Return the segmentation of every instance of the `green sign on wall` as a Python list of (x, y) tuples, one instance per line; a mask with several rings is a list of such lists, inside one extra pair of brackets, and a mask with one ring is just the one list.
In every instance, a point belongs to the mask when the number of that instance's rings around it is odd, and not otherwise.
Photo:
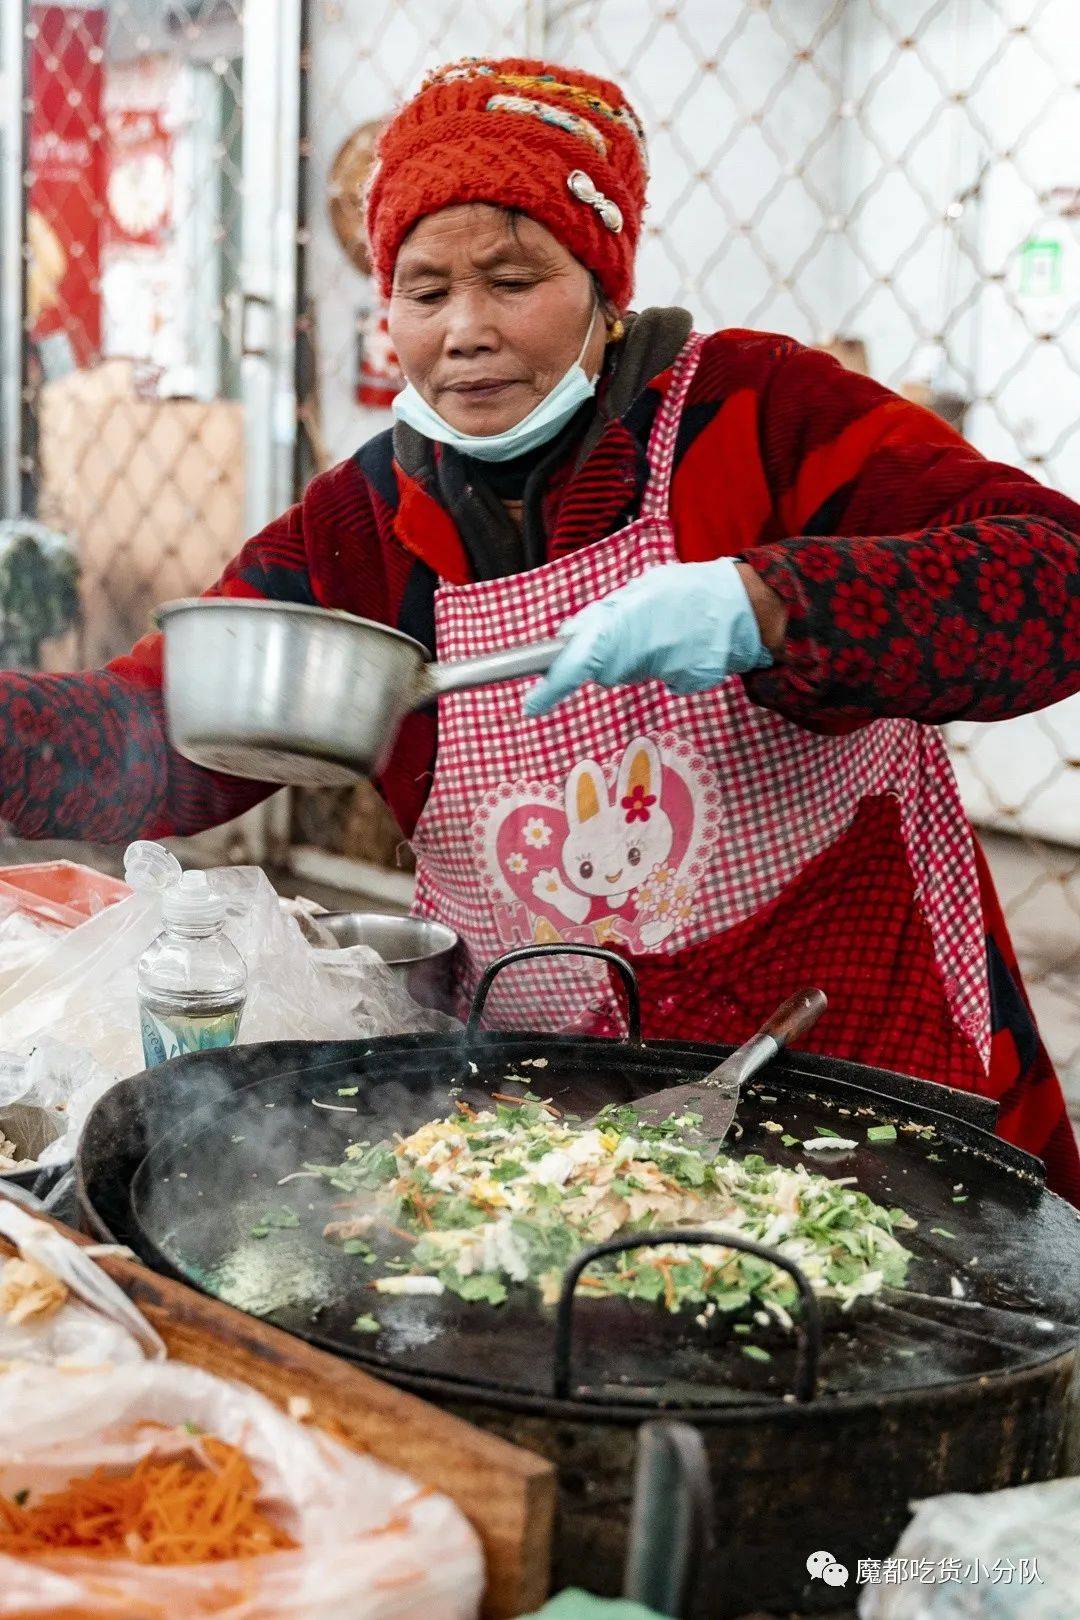
[(1063, 249), (1061, 241), (1050, 238), (1031, 238), (1022, 246), (1020, 254), (1020, 291), (1022, 295), (1034, 297), (1050, 297), (1060, 294), (1063, 289)]

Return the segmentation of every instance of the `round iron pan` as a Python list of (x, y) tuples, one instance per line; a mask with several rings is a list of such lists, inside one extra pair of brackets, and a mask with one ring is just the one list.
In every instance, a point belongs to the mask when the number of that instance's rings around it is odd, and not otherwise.
[[(94, 1231), (130, 1246), (145, 1262), (419, 1392), (516, 1408), (640, 1420), (642, 1409), (675, 1408), (698, 1421), (730, 1421), (748, 1408), (774, 1405), (788, 1389), (794, 1358), (790, 1343), (754, 1326), (754, 1341), (769, 1346), (772, 1363), (751, 1362), (719, 1316), (702, 1330), (689, 1311), (676, 1316), (624, 1301), (582, 1302), (577, 1311), (574, 1398), (557, 1404), (551, 1396), (552, 1313), (523, 1295), (498, 1309), (442, 1298), (390, 1298), (366, 1290), (371, 1271), (322, 1240), (321, 1229), (338, 1194), (316, 1181), (277, 1182), (304, 1162), (338, 1163), (349, 1141), (374, 1135), (354, 1108), (375, 1092), (392, 1113), (377, 1129), (408, 1128), (447, 1109), (449, 1083), (465, 1072), (471, 1087), (499, 1091), (521, 1057), (547, 1057), (544, 1070), (523, 1070), (545, 1094), (581, 1115), (700, 1074), (716, 1063), (725, 1048), (663, 1042), (634, 1044), (528, 1035), (482, 1035), (468, 1048), (430, 1036), (351, 1043), (286, 1043), (189, 1056), (110, 1090), (90, 1115), (76, 1162), (80, 1203)], [(905, 1206), (921, 1223), (906, 1239), (917, 1255), (907, 1291), (834, 1320), (827, 1334), (820, 1399), (846, 1407), (1013, 1374), (1075, 1352), (1080, 1336), (1080, 1215), (1043, 1188), (1040, 1164), (987, 1132), (994, 1107), (979, 1098), (863, 1066), (798, 1054), (777, 1061), (748, 1092), (740, 1107), (737, 1152), (758, 1151), (783, 1163), (790, 1153), (762, 1123), (774, 1119), (801, 1139), (821, 1123), (864, 1140), (866, 1125), (890, 1120), (899, 1126), (897, 1142), (806, 1161), (826, 1175), (856, 1175), (861, 1188), (880, 1202)], [(302, 1227), (257, 1240), (249, 1234), (268, 1207), (296, 1208)], [(351, 1323), (370, 1311), (385, 1325), (379, 1337), (358, 1336)], [(909, 1124), (933, 1125), (933, 1139), (904, 1131)], [(966, 1298), (950, 1297), (955, 1275)]]

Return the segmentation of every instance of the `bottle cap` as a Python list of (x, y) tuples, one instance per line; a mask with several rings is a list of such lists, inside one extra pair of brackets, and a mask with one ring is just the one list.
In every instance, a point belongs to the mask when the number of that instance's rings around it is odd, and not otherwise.
[(224, 921), (226, 914), (226, 901), (213, 891), (204, 872), (193, 870), (183, 872), (179, 882), (165, 891), (162, 900), (162, 917), (166, 925), (175, 924), (182, 926), (215, 925)]
[(154, 842), (140, 840), (129, 845), (125, 855), (125, 879), (131, 887), (141, 893), (159, 893), (176, 885), (182, 876), (182, 869), (178, 860), (161, 845)]

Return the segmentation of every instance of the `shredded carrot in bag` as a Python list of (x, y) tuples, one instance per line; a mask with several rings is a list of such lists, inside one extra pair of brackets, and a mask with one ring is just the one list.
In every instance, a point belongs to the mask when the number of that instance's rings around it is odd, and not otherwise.
[(0, 1552), (14, 1557), (52, 1556), (68, 1552), (82, 1556), (125, 1559), (145, 1565), (207, 1564), (296, 1548), (296, 1543), (266, 1517), (258, 1506), (259, 1484), (244, 1453), (218, 1438), (201, 1436), (196, 1455), (167, 1459), (145, 1456), (128, 1475), (115, 1476), (102, 1469), (34, 1502), (21, 1503), (0, 1497)]

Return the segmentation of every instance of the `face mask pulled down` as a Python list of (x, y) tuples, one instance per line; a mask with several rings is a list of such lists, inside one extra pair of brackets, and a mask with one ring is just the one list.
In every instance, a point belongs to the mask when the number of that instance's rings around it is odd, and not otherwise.
[(596, 393), (597, 377), (590, 379), (581, 365), (594, 326), (596, 306), (577, 357), (551, 391), (522, 420), (499, 433), (491, 435), (473, 435), (455, 428), (442, 417), (410, 382), (392, 401), (392, 410), (396, 417), (426, 438), (452, 447), (463, 455), (490, 462), (508, 461), (553, 440), (582, 405)]

